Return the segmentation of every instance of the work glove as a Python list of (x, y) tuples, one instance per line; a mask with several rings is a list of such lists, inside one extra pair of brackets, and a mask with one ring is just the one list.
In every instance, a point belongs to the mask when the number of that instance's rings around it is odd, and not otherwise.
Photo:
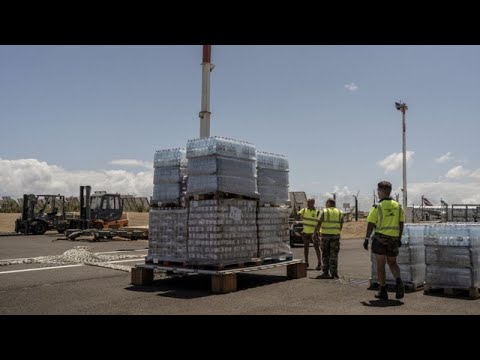
[(397, 240), (398, 244), (399, 249), (402, 245), (401, 238), (400, 236)]
[(364, 249), (368, 251), (369, 239), (370, 238), (365, 238), (363, 245)]

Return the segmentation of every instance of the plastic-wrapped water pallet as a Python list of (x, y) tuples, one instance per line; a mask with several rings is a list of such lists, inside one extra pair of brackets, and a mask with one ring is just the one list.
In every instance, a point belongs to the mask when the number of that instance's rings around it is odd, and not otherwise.
[(182, 194), (181, 187), (180, 183), (176, 183), (170, 184), (166, 183), (164, 184), (154, 184), (152, 200), (155, 202), (168, 203), (175, 203), (179, 202), (179, 200)]
[(425, 264), (425, 247), (420, 245), (403, 245), (399, 250), (399, 254), (397, 257), (397, 264)]
[(258, 202), (262, 205), (266, 204), (270, 204), (279, 206), (284, 205), (289, 201), (288, 196), (288, 187), (278, 186), (262, 186), (258, 185), (258, 192), (260, 197)]
[(267, 169), (257, 168), (258, 185), (273, 186), (281, 186), (288, 187), (289, 183), (289, 175), (288, 171), (282, 171)]
[(291, 209), (284, 207), (259, 207), (257, 210), (257, 225), (258, 231), (259, 257), (263, 259), (270, 258), (278, 258), (284, 256), (290, 256), (292, 253), (289, 244), (289, 229), (288, 220)]
[(480, 268), (472, 269), (474, 268), (457, 268), (434, 265), (427, 265), (426, 270), (426, 278), (425, 282), (428, 287), (435, 288), (447, 288), (466, 289), (474, 287), (479, 289), (480, 285)]
[(480, 247), (473, 248), (463, 247), (449, 247), (431, 246), (427, 246), (425, 250), (425, 261), (427, 265), (436, 265), (445, 267), (460, 268), (480, 268)]
[(246, 196), (254, 198), (258, 198), (256, 178), (251, 178), (230, 176), (210, 175), (199, 175), (195, 176), (189, 176), (187, 191), (187, 196), (220, 192)]
[(221, 156), (209, 155), (211, 156), (196, 157), (189, 160), (188, 167), (188, 172), (190, 176), (203, 175), (239, 176), (237, 177), (255, 178), (256, 174), (255, 161), (253, 160), (232, 158)]
[[(411, 284), (419, 286), (423, 284), (425, 280), (425, 264), (417, 264), (413, 265), (407, 264), (398, 264), (400, 271), (400, 276), (403, 282), (407, 284)], [(378, 283), (377, 267), (376, 263), (376, 259), (373, 253), (372, 255), (372, 262), (371, 283)], [(391, 271), (388, 265), (385, 266), (386, 272), (386, 284), (395, 284), (396, 280)]]
[(188, 257), (187, 244), (187, 209), (151, 209), (149, 213), (149, 246), (147, 258), (150, 260), (155, 259), (163, 261), (186, 261)]
[(187, 173), (187, 168), (183, 167), (175, 166), (168, 166), (164, 167), (158, 167), (154, 168), (154, 177), (153, 184), (175, 183), (179, 183), (182, 179)]
[(426, 225), (422, 224), (414, 224), (408, 223), (404, 225), (404, 230), (402, 236), (402, 246), (400, 249), (405, 245), (415, 245), (424, 246), (424, 236), (426, 229)]
[(269, 169), (285, 171), (289, 171), (289, 165), (288, 158), (283, 155), (276, 154), (258, 151), (257, 150), (256, 156), (257, 154), (257, 167), (264, 169)]
[[(425, 278), (425, 250), (424, 241), (425, 225), (419, 224), (406, 224), (405, 223), (401, 241), (402, 245), (399, 249), (399, 254), (396, 259), (400, 269), (402, 281), (407, 284), (415, 286), (415, 287), (423, 285)], [(375, 254), (371, 253), (371, 284), (378, 283), (377, 267)], [(396, 281), (387, 263), (386, 265), (386, 283), (392, 285), (396, 283)]]
[(189, 236), (188, 245), (189, 259), (192, 264), (220, 265), (246, 261), (257, 258), (257, 250), (256, 201), (239, 199), (216, 199), (214, 200), (207, 200), (191, 201), (189, 208), (188, 228)]
[(220, 137), (211, 137), (209, 138), (204, 138), (189, 140), (187, 143), (187, 150), (186, 154), (188, 159), (192, 158), (212, 155), (225, 156), (240, 159), (245, 159), (256, 160), (256, 149), (254, 145), (243, 141)]
[(427, 226), (425, 232), (425, 246), (438, 246), (461, 247), (480, 247), (480, 224), (464, 223), (442, 223), (440, 224), (432, 224)]
[(433, 289), (458, 289), (473, 290), (478, 295), (480, 284), (480, 224), (460, 223), (445, 223), (428, 225), (425, 233), (426, 255), (426, 285), (429, 292)]
[(288, 170), (289, 168), (288, 159), (282, 155), (263, 152), (257, 152), (257, 180), (259, 196), (260, 196), (259, 201), (261, 205), (266, 204), (276, 205), (279, 206), (287, 204), (289, 200), (288, 195), (289, 175)]
[(187, 167), (186, 149), (176, 148), (178, 149), (171, 149), (159, 150), (155, 152), (154, 159), (154, 167), (174, 166), (178, 166)]

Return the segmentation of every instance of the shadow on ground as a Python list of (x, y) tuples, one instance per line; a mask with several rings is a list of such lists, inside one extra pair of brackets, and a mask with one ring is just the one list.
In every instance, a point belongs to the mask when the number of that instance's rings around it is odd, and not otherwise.
[[(159, 296), (183, 299), (189, 299), (217, 295), (224, 295), (211, 292), (211, 277), (208, 275), (197, 274), (178, 277), (160, 279), (156, 280), (150, 285), (133, 285), (125, 288), (126, 290), (133, 291), (153, 293), (158, 293)], [(290, 280), (285, 276), (253, 274), (245, 274), (239, 273), (237, 276), (237, 291), (247, 290), (253, 288), (261, 286), (265, 286)]]
[(398, 300), (392, 300), (388, 299), (390, 300), (369, 300), (368, 302), (364, 301), (361, 302), (362, 305), (369, 307), (384, 307), (399, 306), (404, 305), (404, 303)]

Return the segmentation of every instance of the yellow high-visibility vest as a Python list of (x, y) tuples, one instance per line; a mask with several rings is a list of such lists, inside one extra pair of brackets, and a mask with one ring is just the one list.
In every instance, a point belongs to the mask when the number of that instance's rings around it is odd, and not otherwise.
[(335, 235), (340, 235), (341, 229), (341, 224), (342, 212), (336, 208), (332, 207), (328, 208), (323, 208), (323, 220), (321, 226), (320, 233), (324, 234)]
[(395, 237), (399, 237), (399, 226), (400, 222), (405, 222), (405, 215), (404, 211), (402, 207), (399, 203), (392, 199), (383, 199), (375, 206), (371, 209), (367, 219), (367, 223), (368, 222), (375, 224), (375, 232), (389, 236)]
[(303, 230), (304, 233), (309, 234), (313, 234), (316, 226), (318, 222), (318, 218), (319, 210), (316, 209), (310, 210), (307, 208), (303, 208), (297, 213), (302, 216)]

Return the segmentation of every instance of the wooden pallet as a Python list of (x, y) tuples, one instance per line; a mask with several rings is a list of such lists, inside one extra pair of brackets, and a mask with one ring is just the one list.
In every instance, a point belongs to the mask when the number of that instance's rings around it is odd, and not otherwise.
[[(416, 284), (409, 282), (404, 282), (405, 290), (406, 293), (411, 293), (419, 291), (424, 289), (424, 284)], [(379, 283), (370, 281), (370, 285), (367, 290), (379, 290)], [(395, 291), (396, 289), (396, 284), (392, 283), (386, 283), (387, 291)]]
[(288, 255), (290, 256), (271, 257), (262, 259), (261, 262), (262, 266), (264, 264), (269, 264), (276, 263), (284, 261), (289, 261), (293, 259), (293, 255)]
[(436, 295), (459, 298), (478, 299), (480, 298), (480, 288), (476, 287), (466, 288), (451, 288), (433, 287), (425, 284), (424, 293), (426, 295)]
[(257, 266), (272, 264), (293, 260), (293, 255), (289, 256), (273, 257), (262, 259), (247, 259), (243, 261), (234, 261), (216, 264), (202, 263), (197, 263), (187, 260), (183, 261), (175, 260), (167, 260), (153, 259), (146, 262), (154, 265), (169, 267), (178, 268), (195, 269), (212, 270), (217, 270), (217, 271)]
[(131, 285), (146, 285), (152, 283), (154, 278), (154, 271), (158, 270), (168, 272), (187, 275), (196, 274), (205, 274), (211, 276), (211, 291), (217, 293), (227, 293), (237, 291), (237, 273), (249, 272), (277, 268), (285, 265), (287, 269), (287, 278), (292, 279), (306, 278), (306, 264), (298, 259), (286, 261), (257, 266), (219, 270), (208, 270), (188, 268), (177, 268), (158, 265), (150, 263), (140, 264), (136, 264), (131, 273)]

